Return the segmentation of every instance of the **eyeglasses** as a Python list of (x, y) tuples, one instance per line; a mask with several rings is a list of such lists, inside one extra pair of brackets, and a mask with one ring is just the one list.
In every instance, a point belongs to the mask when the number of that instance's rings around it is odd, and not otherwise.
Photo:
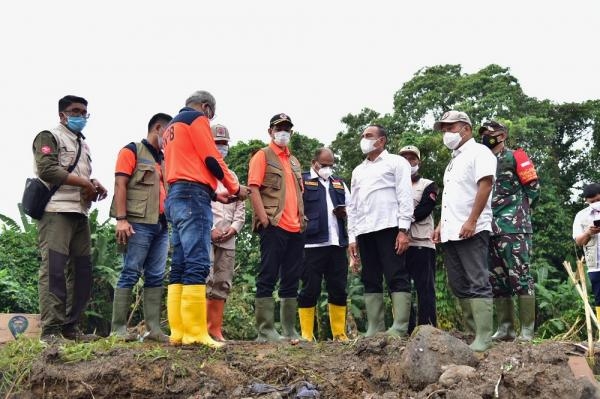
[(333, 168), (335, 167), (335, 164), (323, 164), (317, 161), (315, 162), (318, 166), (319, 164), (319, 168), (324, 168), (328, 167)]
[(88, 114), (86, 109), (74, 108), (74, 109), (66, 110), (63, 111), (63, 113), (75, 116), (80, 116), (86, 118), (84, 119), (88, 119), (90, 116), (89, 112)]

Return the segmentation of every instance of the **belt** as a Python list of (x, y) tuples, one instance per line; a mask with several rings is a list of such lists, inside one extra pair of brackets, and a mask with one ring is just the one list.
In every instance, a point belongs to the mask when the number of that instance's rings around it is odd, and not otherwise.
[(211, 200), (215, 200), (216, 194), (215, 192), (210, 185), (203, 183), (193, 181), (185, 180), (177, 180), (170, 184), (170, 186), (173, 186), (177, 184), (184, 184), (196, 186), (202, 189), (203, 190), (210, 196)]

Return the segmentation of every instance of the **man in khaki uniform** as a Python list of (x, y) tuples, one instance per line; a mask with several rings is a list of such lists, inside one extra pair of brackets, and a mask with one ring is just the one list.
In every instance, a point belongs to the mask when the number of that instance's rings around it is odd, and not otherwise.
[[(238, 201), (227, 204), (216, 201), (211, 202), (213, 217), (213, 226), (211, 231), (212, 253), (213, 262), (207, 282), (207, 320), (209, 333), (216, 341), (225, 341), (222, 332), (222, 325), (225, 302), (231, 290), (235, 263), (235, 252), (236, 236), (242, 229), (245, 219), (245, 201)], [(227, 128), (222, 125), (212, 125), (211, 130), (217, 148), (225, 160), (228, 153), (230, 136)], [(218, 181), (217, 193), (226, 192), (225, 187)]]
[[(57, 127), (40, 132), (33, 141), (34, 165), (36, 175), (50, 187), (60, 184), (60, 187), (51, 198), (46, 207), (44, 214), (38, 223), (38, 237), (41, 260), (39, 276), (39, 304), (41, 315), (42, 341), (50, 342), (60, 339), (61, 334), (66, 339), (77, 339), (90, 338), (81, 334), (78, 328), (78, 323), (91, 295), (92, 279), (91, 248), (91, 236), (87, 216), (92, 202), (106, 198), (108, 191), (96, 180), (90, 178), (92, 172), (90, 151), (82, 132), (88, 118), (87, 102), (84, 98), (68, 95), (59, 100), (58, 107), (60, 123)], [(72, 165), (76, 165), (70, 173), (66, 170)]]

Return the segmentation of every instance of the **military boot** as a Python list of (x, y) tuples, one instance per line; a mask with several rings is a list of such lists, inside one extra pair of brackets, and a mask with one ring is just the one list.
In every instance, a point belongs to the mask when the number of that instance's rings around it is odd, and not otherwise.
[(495, 306), (497, 322), (497, 330), (492, 337), (493, 340), (505, 340), (512, 341), (516, 337), (516, 333), (514, 329), (514, 306), (512, 297), (501, 298), (503, 297), (493, 299)]

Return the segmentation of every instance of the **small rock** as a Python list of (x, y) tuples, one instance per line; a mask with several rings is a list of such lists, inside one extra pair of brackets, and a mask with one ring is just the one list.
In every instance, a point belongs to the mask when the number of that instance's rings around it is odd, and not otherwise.
[(438, 381), (441, 385), (447, 388), (451, 386), (456, 384), (461, 381), (475, 375), (476, 370), (472, 367), (464, 365), (449, 365), (451, 366), (442, 367), (446, 369), (440, 377)]

